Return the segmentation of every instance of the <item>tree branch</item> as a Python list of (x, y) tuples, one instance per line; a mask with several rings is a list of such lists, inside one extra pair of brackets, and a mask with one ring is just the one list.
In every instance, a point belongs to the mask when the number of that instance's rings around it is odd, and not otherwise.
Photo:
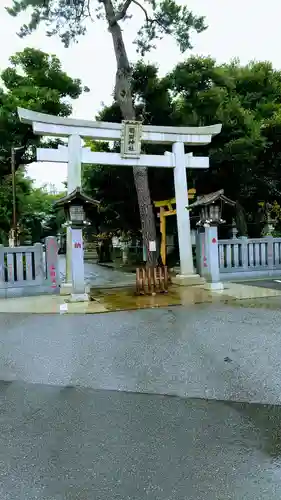
[(132, 2), (133, 3), (139, 7), (143, 12), (145, 16), (146, 22), (147, 24), (151, 24), (152, 25), (154, 23), (158, 24), (164, 31), (166, 31), (166, 27), (157, 19), (154, 18), (150, 18), (147, 11), (141, 3), (137, 0), (131, 0)]
[(146, 10), (137, 0), (132, 0), (133, 3), (140, 7), (143, 12), (144, 12), (147, 24), (148, 23), (152, 23), (153, 21), (154, 20), (150, 19)]
[(93, 22), (92, 12), (91, 14), (91, 8), (90, 6), (91, 0), (87, 0), (87, 9), (88, 15)]
[(117, 22), (123, 19), (126, 15), (127, 11), (133, 0), (125, 0), (123, 6), (119, 12), (117, 12), (115, 18), (116, 22)]

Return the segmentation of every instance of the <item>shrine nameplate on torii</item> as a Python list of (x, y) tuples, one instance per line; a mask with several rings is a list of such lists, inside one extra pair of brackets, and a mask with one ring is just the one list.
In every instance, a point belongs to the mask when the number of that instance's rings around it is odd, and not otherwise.
[[(32, 125), (34, 134), (46, 136), (68, 137), (68, 146), (60, 146), (56, 149), (39, 148), (37, 152), (37, 160), (47, 162), (59, 162), (68, 163), (68, 193), (81, 186), (81, 163), (93, 164), (166, 168), (173, 168), (174, 174), (175, 193), (177, 212), (177, 220), (181, 275), (185, 276), (194, 275), (190, 230), (189, 212), (185, 209), (188, 205), (188, 192), (186, 174), (186, 168), (208, 169), (209, 165), (209, 157), (196, 157), (191, 153), (185, 154), (185, 145), (195, 146), (209, 144), (213, 136), (219, 134), (221, 130), (221, 124), (204, 127), (174, 127), (143, 125), (139, 122), (108, 123), (57, 117), (19, 108), (18, 113), (21, 121)], [(87, 148), (83, 148), (81, 138), (84, 137), (105, 141), (121, 141), (121, 148), (120, 153), (100, 152), (94, 152)], [(141, 142), (172, 145), (172, 152), (167, 152), (163, 155), (141, 155)]]

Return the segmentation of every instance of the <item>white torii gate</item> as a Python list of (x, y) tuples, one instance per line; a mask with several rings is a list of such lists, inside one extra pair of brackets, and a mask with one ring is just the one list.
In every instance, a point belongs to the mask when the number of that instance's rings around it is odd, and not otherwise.
[[(38, 135), (68, 137), (68, 146), (60, 146), (56, 149), (37, 148), (37, 160), (47, 162), (59, 162), (68, 163), (68, 194), (81, 186), (81, 163), (109, 165), (169, 168), (174, 169), (174, 177), (177, 217), (177, 221), (181, 277), (194, 276), (190, 227), (189, 212), (186, 208), (188, 204), (188, 192), (186, 174), (186, 168), (208, 169), (209, 165), (209, 157), (194, 157), (191, 153), (185, 154), (185, 145), (204, 145), (209, 144), (214, 136), (221, 132), (221, 124), (203, 127), (173, 127), (146, 125), (134, 122), (115, 123), (101, 122), (59, 117), (36, 112), (21, 108), (17, 108), (20, 120), (33, 126), (33, 132)], [(93, 152), (88, 148), (83, 148), (81, 138), (91, 138), (96, 140), (111, 141), (121, 140), (121, 153)], [(144, 155), (140, 154), (141, 142), (152, 143), (172, 144), (172, 153), (167, 152), (163, 155)], [(71, 264), (70, 260), (71, 248), (67, 244), (67, 281), (71, 282)]]

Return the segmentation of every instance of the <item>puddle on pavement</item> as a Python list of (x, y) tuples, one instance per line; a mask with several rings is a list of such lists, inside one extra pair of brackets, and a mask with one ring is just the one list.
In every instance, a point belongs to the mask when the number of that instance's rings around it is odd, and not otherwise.
[(154, 296), (150, 295), (140, 296), (135, 295), (133, 288), (128, 288), (95, 290), (91, 290), (91, 299), (99, 302), (109, 310), (129, 310), (149, 308), (155, 308), (166, 307), (174, 305), (191, 305), (217, 302), (217, 297), (212, 296), (209, 292), (201, 288), (193, 287), (184, 288), (182, 287), (171, 287), (167, 293), (159, 293)]
[(154, 296), (150, 295), (141, 296), (137, 296), (134, 291), (134, 287), (127, 287), (107, 289), (91, 289), (91, 300), (105, 307), (109, 311), (134, 310), (138, 309), (167, 307), (177, 305), (192, 306), (202, 304), (220, 304), (246, 308), (263, 308), (277, 310), (281, 308), (281, 296), (273, 297), (242, 298), (227, 296), (227, 288), (224, 295), (213, 293), (198, 286), (184, 287), (170, 286), (168, 293), (159, 293)]

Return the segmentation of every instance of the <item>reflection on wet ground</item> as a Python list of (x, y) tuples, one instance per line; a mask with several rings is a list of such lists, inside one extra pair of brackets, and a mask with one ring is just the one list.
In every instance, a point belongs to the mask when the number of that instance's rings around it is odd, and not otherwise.
[[(168, 293), (159, 293), (154, 296), (150, 295), (139, 296), (135, 294), (133, 287), (126, 287), (110, 289), (91, 289), (91, 298), (95, 304), (99, 303), (106, 311), (130, 310), (152, 308), (167, 307), (175, 305), (192, 306), (202, 304), (222, 304), (248, 308), (261, 308), (277, 310), (281, 308), (281, 291), (259, 289), (256, 287), (232, 284), (225, 284), (225, 289), (220, 293), (212, 292), (201, 286), (192, 286), (188, 287), (170, 286)], [(88, 309), (89, 313), (92, 307), (89, 303)]]
[(116, 311), (121, 310), (129, 310), (150, 308), (165, 307), (176, 305), (192, 305), (206, 303), (218, 302), (219, 298), (218, 296), (213, 296), (210, 292), (199, 287), (190, 287), (186, 288), (174, 286), (175, 287), (170, 287), (168, 293), (159, 293), (155, 295), (144, 295), (142, 296), (136, 295), (133, 287), (129, 288), (109, 289), (96, 289), (91, 290), (91, 298), (96, 301), (105, 306), (107, 310), (112, 310)]
[(265, 500), (281, 500), (280, 450), (280, 438), (279, 427), (281, 411), (280, 406), (254, 405), (153, 395), (94, 390), (71, 387), (59, 387), (15, 382), (0, 385), (1, 424), (0, 447), (1, 474), (0, 491), (1, 500), (144, 500)]
[(234, 283), (225, 283), (223, 291), (210, 291), (203, 285), (186, 287), (173, 285), (169, 287), (168, 293), (139, 296), (135, 295), (135, 286), (131, 284), (121, 285), (104, 284), (100, 287), (96, 286), (92, 288), (90, 293), (91, 301), (81, 302), (72, 302), (68, 296), (62, 295), (46, 295), (40, 296), (11, 298), (0, 301), (0, 313), (60, 314), (63, 308), (63, 313), (74, 314), (95, 314), (116, 311), (162, 308), (178, 305), (182, 305), (189, 308), (204, 304), (218, 306), (222, 304), (250, 308), (264, 308), (279, 310), (281, 302), (281, 290), (270, 289)]
[[(248, 303), (275, 301), (275, 311), (258, 308), (245, 307), (246, 301), (211, 294), (201, 288), (194, 289), (191, 296), (182, 289), (173, 289), (171, 295), (137, 298), (129, 290), (111, 291), (94, 297), (107, 302), (103, 310), (113, 310), (127, 303), (135, 310), (90, 316), (86, 314), (60, 316), (56, 315), (0, 314), (0, 378), (7, 381), (0, 384), (0, 500), (169, 500), (281, 500), (281, 398), (281, 329), (280, 296), (256, 299), (248, 298)], [(186, 307), (164, 307), (164, 301), (171, 301), (185, 301)], [(140, 300), (151, 301), (148, 310)]]

